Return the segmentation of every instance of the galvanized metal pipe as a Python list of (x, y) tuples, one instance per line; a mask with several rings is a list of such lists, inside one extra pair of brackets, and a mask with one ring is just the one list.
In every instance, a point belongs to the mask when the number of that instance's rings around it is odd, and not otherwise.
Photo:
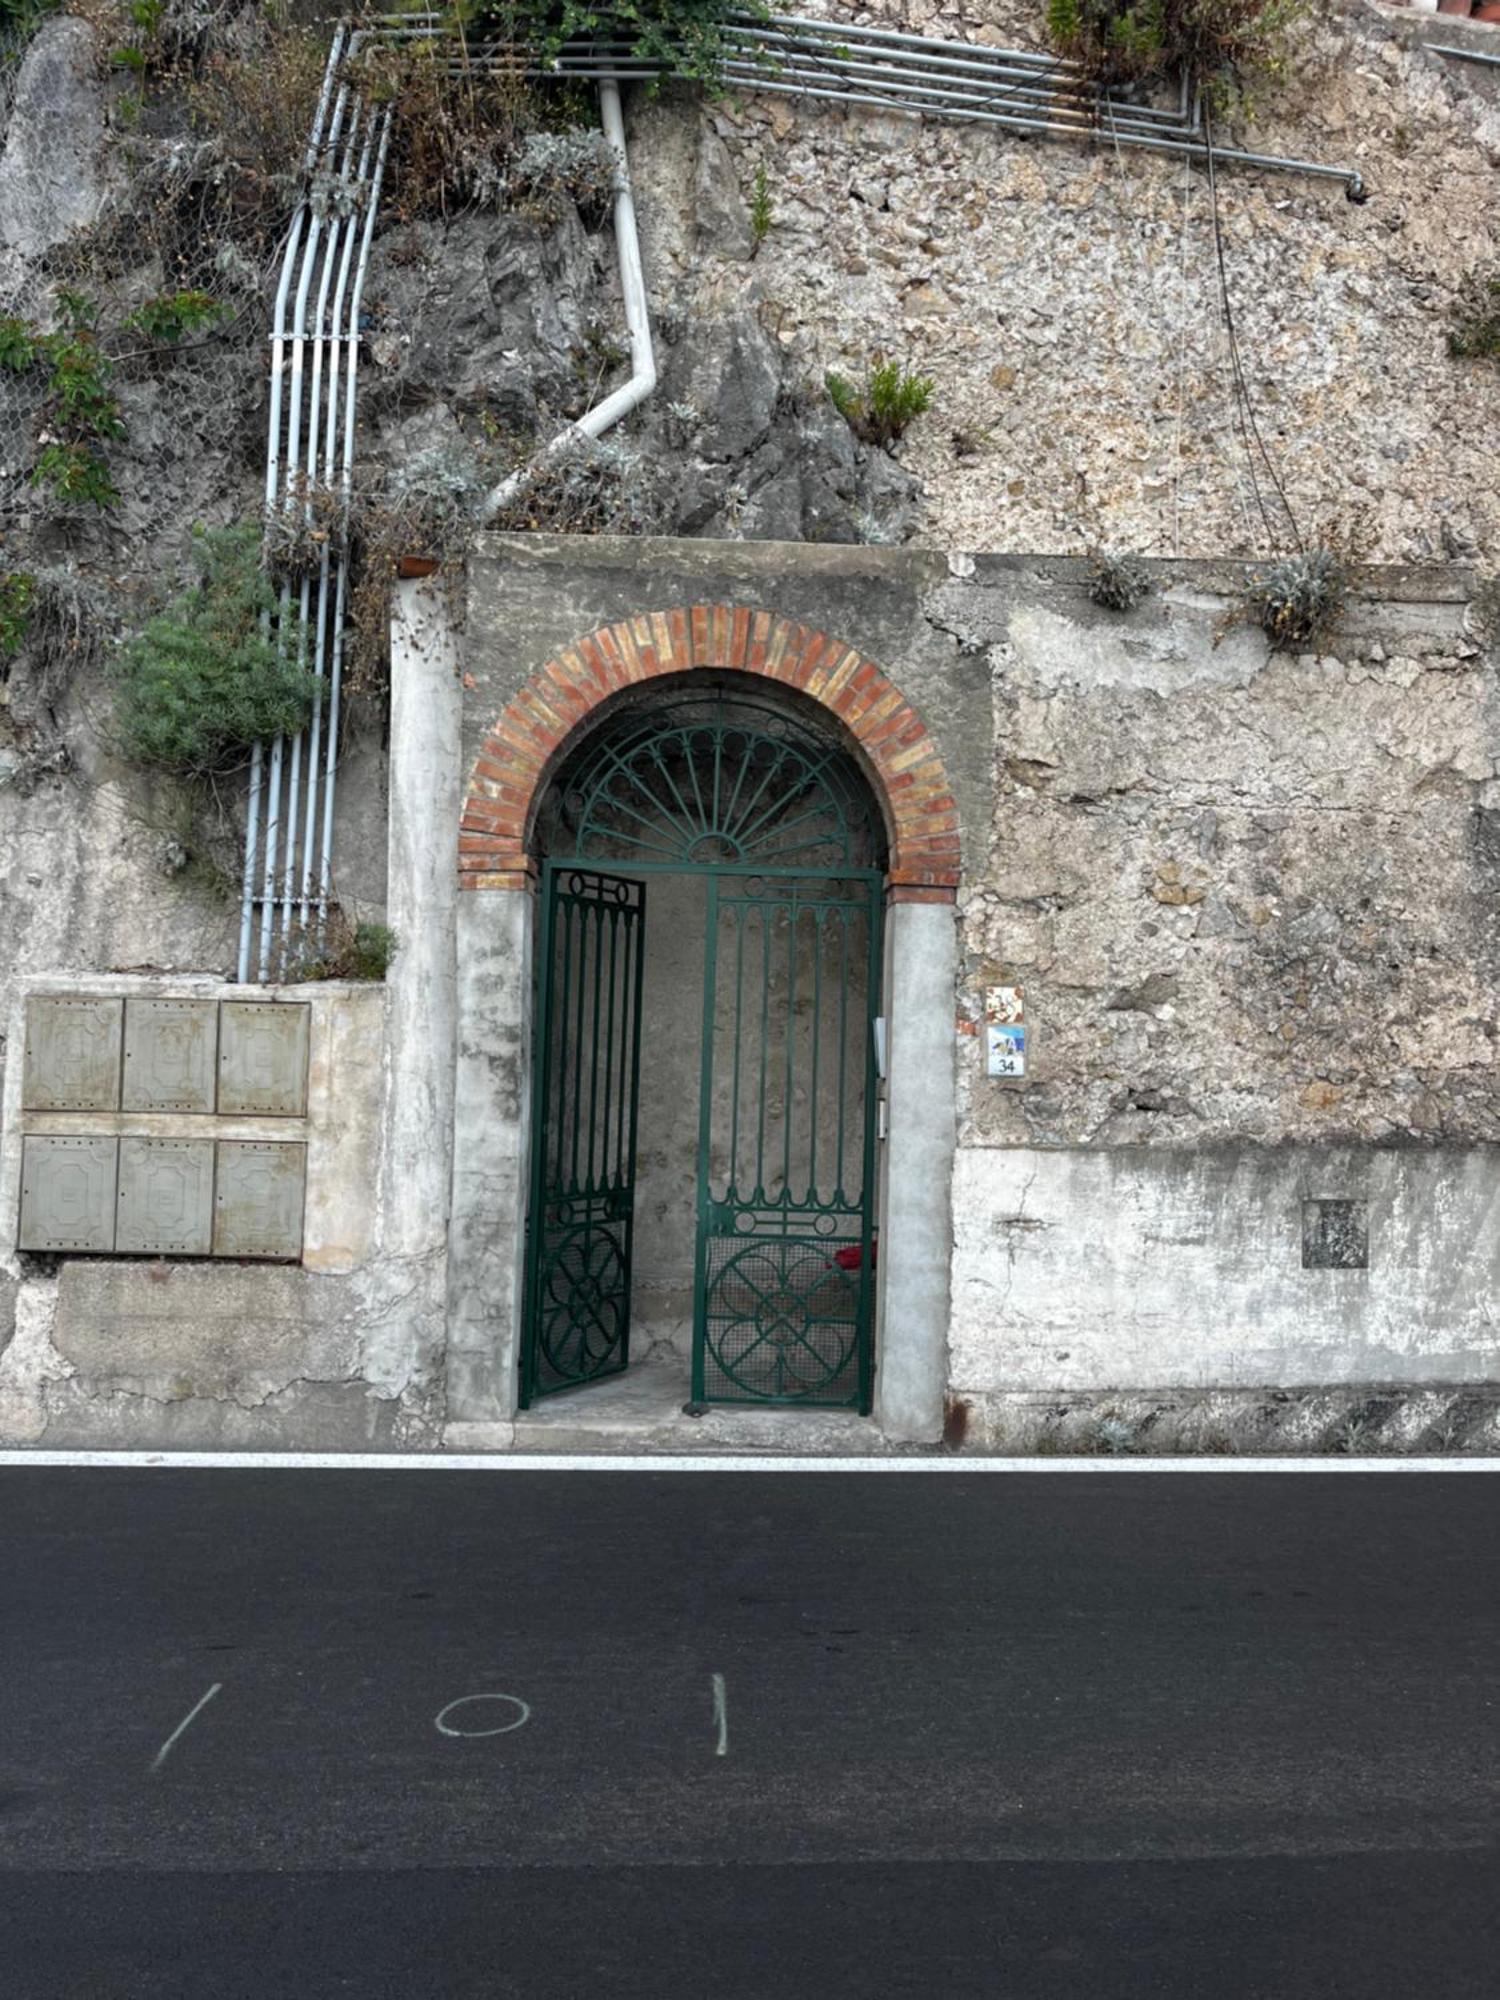
[[(286, 333), (286, 308), (308, 212), (306, 199), (300, 202), (288, 228), (272, 319), (267, 466), (264, 501), (268, 516), (275, 504), (278, 492)], [(252, 746), (237, 974), (241, 984), (249, 979), (255, 900), (254, 896), (264, 781), (265, 758), (262, 744)], [(347, 38), (347, 30), (341, 25), (335, 31), (303, 162), (303, 178), (310, 177), (321, 154), (324, 128)]]
[[(346, 232), (346, 201), (359, 143), (362, 108), (355, 103), (340, 163), (320, 268), (310, 336), (312, 360), (308, 401), (305, 445), (299, 470), (302, 486), (300, 501), (303, 527), (310, 532), (316, 517), (324, 353), (327, 342), (327, 305), (341, 238)], [(298, 860), (299, 794), (305, 740), (309, 733), (306, 727), (292, 738), (282, 888), (281, 926), (283, 947), (292, 931)], [(312, 578), (304, 572), (298, 588), (297, 657), (299, 668), (307, 671), (312, 601)], [(316, 790), (317, 771), (308, 745), (307, 778), (309, 813)], [(297, 507), (299, 495), (289, 491), (289, 512)]]
[[(596, 439), (646, 399), (654, 389), (657, 377), (646, 287), (640, 249), (618, 81), (607, 77), (599, 82), (601, 121), (614, 158), (614, 221), (618, 265), (632, 356), (632, 373), (626, 384), (601, 400), (572, 425), (552, 439), (539, 456), (546, 458), (581, 435)], [(510, 474), (486, 496), (479, 518), (489, 521), (520, 490), (537, 461)]]
[[(359, 318), (391, 133), (392, 115), (389, 107), (381, 113), (378, 143), (373, 170), (364, 192), (365, 210), (357, 267), (348, 300), (344, 336), (348, 359), (339, 483), (343, 513), (346, 517), (352, 490), (359, 349)], [(319, 870), (318, 933), (321, 938), (328, 914), (332, 876), (332, 851), (342, 676), (344, 621), (347, 601), (348, 549), (342, 545), (338, 552), (329, 682), (329, 705), (323, 787), (323, 819)]]

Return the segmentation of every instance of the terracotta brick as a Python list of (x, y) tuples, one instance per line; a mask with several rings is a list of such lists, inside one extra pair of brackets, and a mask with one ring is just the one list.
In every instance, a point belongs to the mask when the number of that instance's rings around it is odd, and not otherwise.
[(660, 671), (676, 670), (686, 663), (677, 658), (669, 617), (666, 613), (653, 613), (650, 618), (653, 651)]
[(727, 604), (716, 604), (712, 621), (712, 631), (708, 640), (708, 658), (711, 666), (728, 666), (730, 662), (730, 609)]
[(895, 773), (913, 773), (913, 783), (916, 768), (931, 762), (931, 748), (925, 733), (919, 726), (914, 741), (907, 741), (912, 732), (905, 732), (897, 740), (903, 747), (898, 748), (886, 761), (884, 768)]
[(934, 885), (897, 883), (893, 881), (887, 890), (885, 899), (888, 906), (898, 904), (923, 904), (932, 905), (953, 904), (956, 900), (956, 885)]
[(789, 648), (793, 643), (796, 630), (788, 621), (781, 619), (776, 621), (766, 641), (763, 670), (768, 677), (778, 678)]
[(695, 603), (690, 609), (690, 657), (694, 664), (708, 664), (710, 637), (710, 606)]
[(749, 643), (746, 654), (746, 666), (749, 671), (759, 672), (764, 670), (772, 631), (773, 621), (770, 612), (760, 611), (754, 615), (751, 624)]
[(624, 684), (628, 678), (625, 658), (614, 630), (608, 626), (597, 630), (593, 636), (593, 641), (606, 665), (610, 691), (614, 691)]
[(592, 711), (596, 703), (572, 679), (560, 660), (552, 660), (547, 663), (544, 671), (551, 685), (548, 691), (548, 697), (554, 705), (562, 708), (565, 720), (571, 727)]
[(826, 680), (822, 693), (823, 701), (837, 704), (838, 699), (852, 686), (854, 676), (860, 664), (861, 657), (856, 649), (845, 648), (841, 656), (835, 659)]
[(728, 657), (729, 667), (743, 670), (746, 661), (751, 619), (751, 615), (747, 607), (736, 607), (732, 612)]
[(627, 622), (621, 621), (610, 629), (621, 656), (625, 683), (638, 683), (646, 677), (634, 636)]

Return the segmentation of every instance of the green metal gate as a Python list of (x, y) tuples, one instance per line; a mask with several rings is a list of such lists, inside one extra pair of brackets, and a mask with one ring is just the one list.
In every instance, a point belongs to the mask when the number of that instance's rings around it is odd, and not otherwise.
[(620, 1373), (628, 1363), (641, 1024), (642, 945), (646, 890), (642, 882), (550, 863), (544, 871), (532, 1156), (526, 1275), (527, 1321), (520, 1390), (523, 1407), (539, 1395)]
[[(640, 1058), (645, 882), (657, 872), (706, 877), (692, 1385), (693, 1403), (811, 1404), (869, 1410), (872, 1396), (877, 1092), (872, 1025), (879, 1008), (883, 836), (869, 792), (842, 752), (763, 704), (711, 690), (650, 711), (630, 710), (585, 746), (552, 788), (541, 838), (553, 856), (566, 841), (576, 858), (546, 861), (542, 887), (522, 1401), (618, 1373), (628, 1363)], [(598, 872), (601, 860), (629, 869), (628, 877)]]
[(873, 1026), (879, 988), (880, 875), (763, 877), (723, 872), (710, 881), (704, 997), (693, 1378), (694, 1403), (737, 1402), (871, 1407), (876, 1083)]

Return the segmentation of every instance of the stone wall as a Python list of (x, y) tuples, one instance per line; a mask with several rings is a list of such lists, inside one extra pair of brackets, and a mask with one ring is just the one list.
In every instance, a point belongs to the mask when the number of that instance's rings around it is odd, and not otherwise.
[[(940, 547), (1069, 552), (1103, 541), (1169, 557), (1254, 553), (1268, 546), (1233, 402), (1209, 190), (1201, 168), (1172, 159), (749, 93), (693, 112), (671, 97), (636, 103), (630, 125), (650, 283), (659, 317), (757, 314), (791, 373), (819, 386), (828, 367), (856, 373), (876, 348), (935, 378), (937, 397), (897, 452), (927, 489), (917, 538)], [(1222, 132), (1223, 143), (1360, 170), (1371, 196), (1357, 207), (1335, 183), (1225, 166), (1217, 187), (1228, 286), (1253, 412), (1304, 532), (1363, 513), (1373, 531), (1369, 555), (1418, 562), (1490, 551), (1498, 520), (1489, 467), (1500, 439), (1500, 379), (1491, 365), (1448, 357), (1447, 305), (1464, 271), (1492, 254), (1492, 181), (1500, 124), (1483, 72), (1406, 43), (1400, 20), (1354, 0), (1315, 10), (1291, 76), (1262, 93), (1260, 123)], [(915, 7), (882, 1), (827, 14), (1008, 46), (1037, 44), (1041, 0), (972, 0)], [(776, 218), (759, 254), (749, 258), (724, 183), (746, 200), (763, 168)], [(1275, 532), (1286, 528), (1264, 463), (1256, 473)], [(706, 211), (694, 190), (706, 180), (722, 194)]]

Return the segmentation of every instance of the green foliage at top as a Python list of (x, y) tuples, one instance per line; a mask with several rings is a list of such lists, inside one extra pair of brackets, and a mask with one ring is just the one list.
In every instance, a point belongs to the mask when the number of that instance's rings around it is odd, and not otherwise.
[(1500, 359), (1500, 267), (1488, 266), (1467, 273), (1452, 305), (1448, 338), (1449, 353), (1457, 358)]
[(1186, 77), (1221, 102), (1239, 100), (1254, 84), (1277, 81), (1287, 70), (1290, 35), (1309, 10), (1308, 0), (1046, 0), (1047, 30), (1052, 46), (1103, 84)]
[(230, 310), (225, 302), (202, 290), (185, 289), (151, 297), (122, 323), (125, 327), (141, 332), (149, 338), (173, 345), (179, 344), (185, 335), (209, 327)]
[(125, 423), (110, 383), (112, 370), (100, 347), (96, 329), (97, 307), (83, 295), (61, 288), (55, 296), (60, 328), (47, 334), (15, 317), (0, 319), (0, 366), (19, 373), (43, 367), (47, 374), (40, 449), (30, 476), (33, 486), (49, 488), (62, 503), (108, 508), (119, 500), (102, 446), (125, 436)]
[(260, 530), (239, 526), (200, 532), (195, 540), (196, 586), (175, 600), (122, 649), (113, 667), (116, 727), (123, 749), (137, 762), (181, 773), (204, 773), (229, 769), (242, 761), (253, 744), (302, 729), (323, 685), (294, 658), (282, 655), (270, 632), (277, 605), (275, 592), (260, 563)]
[(735, 47), (730, 30), (733, 18), (768, 19), (769, 11), (762, 0), (605, 0), (605, 5), (593, 0), (460, 0), (450, 9), (453, 21), (475, 39), (511, 42), (549, 55), (574, 37), (610, 37), (624, 41), (637, 59), (658, 65), (663, 74), (699, 82), (711, 91), (720, 90), (724, 63)]
[(0, 37), (21, 39), (30, 35), (48, 13), (55, 11), (57, 0), (0, 0)]
[(872, 359), (864, 384), (855, 384), (837, 372), (829, 372), (824, 380), (836, 408), (863, 441), (885, 447), (899, 439), (912, 421), (931, 406), (935, 390), (933, 379), (905, 370), (899, 362), (878, 354)]
[(36, 597), (36, 579), (30, 572), (12, 571), (0, 575), (0, 660), (10, 659), (17, 652), (29, 628)]

